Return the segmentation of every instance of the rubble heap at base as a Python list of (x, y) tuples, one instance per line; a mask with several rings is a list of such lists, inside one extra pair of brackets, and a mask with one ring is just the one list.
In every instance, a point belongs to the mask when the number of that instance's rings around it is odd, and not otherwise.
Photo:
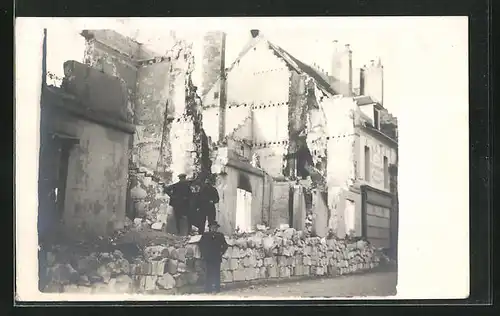
[[(44, 290), (48, 292), (97, 293), (174, 293), (179, 289), (203, 283), (204, 269), (197, 243), (200, 235), (189, 237), (177, 237), (176, 241), (147, 246), (140, 250), (137, 255), (125, 256), (122, 251), (96, 252), (84, 255), (73, 254), (65, 257), (59, 253), (48, 253), (47, 261), (49, 266), (47, 270), (50, 282)], [(367, 271), (377, 267), (386, 257), (364, 240), (352, 241), (314, 237), (307, 237), (303, 232), (284, 227), (275, 230), (259, 231), (249, 234), (226, 237), (229, 247), (223, 258), (221, 269), (221, 280), (224, 284), (273, 278), (284, 279), (292, 277), (329, 277), (363, 271)]]

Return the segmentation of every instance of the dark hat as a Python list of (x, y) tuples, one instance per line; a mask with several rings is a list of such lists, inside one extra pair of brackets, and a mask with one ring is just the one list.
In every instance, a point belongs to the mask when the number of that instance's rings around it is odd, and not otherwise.
[(178, 178), (185, 178), (188, 176), (184, 173), (182, 173), (178, 175)]
[(210, 228), (211, 227), (215, 226), (216, 227), (220, 227), (220, 226), (217, 221), (211, 221), (213, 222), (209, 223)]

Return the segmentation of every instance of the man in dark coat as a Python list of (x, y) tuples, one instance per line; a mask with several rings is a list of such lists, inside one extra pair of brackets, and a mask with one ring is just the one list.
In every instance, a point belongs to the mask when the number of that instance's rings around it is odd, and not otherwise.
[[(179, 234), (181, 234), (181, 217), (187, 217), (190, 209), (190, 204), (191, 190), (189, 181), (186, 180), (186, 174), (178, 174), (179, 181), (169, 186), (165, 187), (165, 193), (170, 196), (170, 204), (173, 208), (174, 215), (176, 223), (176, 227)], [(189, 224), (188, 227), (188, 233), (191, 229)]]
[(205, 181), (200, 190), (198, 197), (198, 203), (200, 219), (199, 229), (202, 235), (205, 230), (205, 225), (208, 218), (208, 225), (216, 221), (216, 204), (219, 203), (219, 197), (217, 189), (212, 185), (213, 179), (210, 177), (206, 177)]
[(209, 231), (204, 233), (201, 238), (199, 244), (200, 251), (206, 267), (206, 275), (205, 292), (209, 293), (213, 291), (220, 292), (220, 276), (221, 263), (223, 254), (227, 251), (228, 245), (223, 234), (217, 231), (220, 226), (214, 220), (209, 227)]

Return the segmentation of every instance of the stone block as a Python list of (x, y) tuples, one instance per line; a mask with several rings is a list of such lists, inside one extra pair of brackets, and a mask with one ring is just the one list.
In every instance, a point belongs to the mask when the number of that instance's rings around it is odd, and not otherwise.
[(145, 276), (141, 276), (140, 285), (140, 289), (145, 291), (149, 291), (157, 289), (156, 282), (158, 280), (158, 276), (147, 275)]
[(273, 259), (274, 259), (276, 258), (269, 257), (265, 257), (263, 260), (264, 267), (265, 266), (273, 266), (275, 263)]
[(303, 266), (303, 274), (304, 276), (308, 276), (311, 275), (311, 267), (309, 266)]
[(186, 248), (178, 248), (177, 251), (177, 260), (181, 262), (185, 262), (186, 258)]
[(322, 266), (318, 266), (316, 269), (315, 274), (318, 276), (323, 276), (326, 272), (324, 267)]
[(233, 270), (233, 278), (235, 282), (241, 281), (245, 281), (246, 280), (246, 276), (245, 271), (244, 269)]
[(151, 229), (159, 231), (162, 231), (163, 229), (164, 223), (160, 222), (156, 222), (151, 225)]
[(182, 287), (188, 284), (186, 279), (186, 275), (184, 274), (179, 274), (180, 273), (173, 275), (173, 276), (175, 280), (175, 287), (180, 288), (178, 287)]
[(173, 247), (169, 247), (168, 250), (169, 248), (169, 258), (177, 260), (179, 258), (178, 253), (178, 249), (177, 249)]
[(169, 259), (165, 259), (158, 261), (154, 261), (150, 262), (151, 268), (151, 273), (149, 274), (161, 276), (162, 275), (165, 273), (165, 267)]
[(173, 276), (169, 273), (165, 273), (157, 279), (156, 283), (159, 289), (171, 289), (175, 287), (176, 286), (176, 282)]
[(96, 283), (94, 283), (91, 288), (91, 293), (94, 294), (102, 294), (109, 293), (109, 289), (108, 284), (100, 282)]
[(167, 258), (169, 255), (169, 248), (168, 248), (164, 246), (149, 246), (144, 249), (144, 258), (147, 260), (155, 260), (163, 258)]
[(186, 263), (182, 262), (179, 261), (178, 264), (177, 268), (177, 272), (182, 273), (187, 272), (187, 268)]
[(259, 268), (259, 279), (263, 279), (267, 278), (267, 268), (263, 266)]
[(108, 284), (109, 290), (112, 293), (131, 293), (134, 291), (133, 280), (127, 275), (121, 275), (111, 279), (110, 280)]
[(233, 276), (233, 271), (226, 270), (228, 271), (221, 271), (221, 282), (226, 283), (230, 283), (234, 281)]
[(279, 276), (278, 271), (278, 267), (276, 266), (268, 266), (267, 269), (267, 276), (270, 278), (277, 278)]
[(282, 278), (287, 278), (291, 276), (291, 272), (289, 267), (283, 266), (285, 267), (280, 267), (279, 270), (279, 277)]
[(307, 256), (304, 256), (303, 259), (303, 264), (306, 266), (310, 266), (312, 265), (312, 261), (311, 257)]
[(245, 280), (250, 281), (250, 280), (254, 280), (258, 278), (258, 271), (260, 271), (256, 269), (251, 267), (249, 267), (244, 269), (245, 276)]
[(178, 261), (173, 259), (169, 259), (167, 265), (167, 272), (173, 275), (177, 273), (178, 265)]
[(195, 262), (195, 270), (196, 272), (200, 272), (204, 271), (205, 265), (203, 261), (199, 259), (198, 258)]
[(303, 276), (304, 274), (304, 266), (302, 265), (295, 265), (294, 270), (294, 271), (293, 275), (296, 276)]

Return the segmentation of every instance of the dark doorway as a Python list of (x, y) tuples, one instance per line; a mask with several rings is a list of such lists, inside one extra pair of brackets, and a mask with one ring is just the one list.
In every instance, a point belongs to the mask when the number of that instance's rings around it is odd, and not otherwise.
[(42, 140), (40, 151), (39, 176), (39, 208), (38, 221), (39, 239), (44, 240), (55, 232), (58, 223), (61, 219), (63, 215), (70, 153), (73, 147), (78, 141), (77, 139), (54, 134), (49, 134)]

